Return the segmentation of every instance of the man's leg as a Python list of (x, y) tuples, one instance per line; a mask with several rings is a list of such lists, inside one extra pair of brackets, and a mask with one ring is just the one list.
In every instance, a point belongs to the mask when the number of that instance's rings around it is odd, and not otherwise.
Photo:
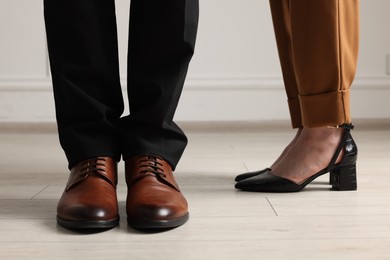
[(172, 121), (180, 96), (186, 75), (189, 63), (193, 54), (197, 29), (198, 15), (198, 0), (172, 0), (168, 1), (146, 0), (132, 0), (131, 5), (130, 20), (128, 74), (128, 90), (130, 106), (130, 115), (122, 119), (120, 123), (123, 141), (123, 156), (126, 163), (126, 176), (128, 187), (127, 209), (129, 224), (139, 228), (166, 228), (179, 226), (187, 221), (188, 217), (187, 202), (178, 187), (172, 174), (183, 152), (187, 142), (186, 137), (179, 127)]
[(119, 78), (117, 40), (114, 0), (44, 0), (45, 16), (49, 53), (53, 82), (57, 119), (60, 141), (69, 161), (69, 168), (83, 160), (98, 156), (109, 156), (119, 160), (120, 154), (117, 131), (115, 124), (123, 111), (123, 102)]
[(71, 170), (68, 183), (57, 207), (57, 220), (60, 225), (69, 228), (109, 228), (117, 225), (119, 221), (116, 192), (117, 172), (117, 162), (120, 157), (120, 153), (117, 129), (115, 125), (123, 110), (123, 103), (119, 82), (117, 42), (114, 0), (44, 0), (48, 46), (53, 82), (57, 119), (60, 141), (68, 159)]
[(130, 116), (122, 119), (121, 126), (123, 141), (123, 158), (127, 158), (146, 153), (152, 153), (163, 156), (174, 169), (183, 152), (187, 142), (185, 135), (176, 124), (172, 121), (181, 93), (190, 60), (193, 54), (197, 29), (198, 15), (198, 0), (172, 0), (168, 1), (146, 0), (132, 0), (131, 5), (128, 68), (128, 91), (130, 106)]

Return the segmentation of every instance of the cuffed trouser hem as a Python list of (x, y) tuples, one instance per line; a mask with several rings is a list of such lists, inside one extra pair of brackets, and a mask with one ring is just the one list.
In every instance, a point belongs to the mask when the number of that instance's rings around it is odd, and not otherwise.
[[(107, 140), (99, 139), (92, 140), (94, 139), (84, 140), (86, 142), (74, 143), (70, 140), (68, 145), (63, 145), (64, 149), (68, 162), (68, 168), (71, 169), (77, 164), (82, 161), (98, 157), (110, 157), (119, 162), (121, 157), (121, 153), (118, 146), (114, 146), (119, 142), (117, 140), (113, 141), (107, 137)], [(111, 141), (111, 143), (108, 142)]]
[(305, 96), (299, 96), (302, 114), (302, 123), (304, 127), (313, 127), (336, 126), (346, 123), (351, 123), (350, 112), (350, 94), (349, 90), (343, 90), (345, 91), (331, 92), (322, 94)]
[(303, 127), (302, 123), (301, 112), (300, 103), (298, 98), (294, 98), (296, 99), (290, 99), (288, 100), (288, 104), (290, 115), (291, 120), (292, 128), (301, 128)]

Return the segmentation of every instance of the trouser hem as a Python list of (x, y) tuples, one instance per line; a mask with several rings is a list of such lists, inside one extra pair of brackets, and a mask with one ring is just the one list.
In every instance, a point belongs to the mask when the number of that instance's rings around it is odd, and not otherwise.
[(300, 96), (299, 97), (300, 104), (301, 108), (302, 123), (304, 127), (314, 127), (335, 126), (347, 123), (351, 123), (350, 112), (350, 90), (342, 90), (344, 91), (330, 92), (316, 95)]

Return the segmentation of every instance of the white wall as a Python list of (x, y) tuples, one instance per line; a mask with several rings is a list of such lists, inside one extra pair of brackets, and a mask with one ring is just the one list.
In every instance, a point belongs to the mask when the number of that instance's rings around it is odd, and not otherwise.
[[(201, 0), (201, 13), (196, 53), (192, 62), (185, 88), (176, 116), (177, 121), (201, 121), (218, 120), (222, 121), (288, 119), (288, 113), (278, 60), (268, 3), (264, 0)], [(0, 0), (0, 122), (54, 122), (54, 106), (48, 67), (42, 9), (42, 0)], [(361, 44), (358, 73), (352, 91), (352, 112), (354, 118), (390, 118), (390, 75), (386, 75), (386, 54), (390, 54), (390, 33), (388, 27), (390, 20), (388, 13), (390, 6), (390, 0), (361, 0)], [(125, 83), (128, 13), (129, 0), (116, 0), (119, 31), (121, 74)]]

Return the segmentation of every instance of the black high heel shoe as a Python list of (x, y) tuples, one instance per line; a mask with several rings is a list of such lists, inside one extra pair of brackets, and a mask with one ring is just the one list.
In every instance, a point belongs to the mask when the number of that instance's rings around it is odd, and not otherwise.
[[(329, 172), (330, 174), (330, 181), (332, 185), (332, 190), (342, 191), (353, 190), (357, 190), (356, 165), (358, 149), (355, 142), (350, 134), (350, 130), (354, 128), (353, 125), (341, 125), (340, 128), (344, 128), (345, 132), (340, 143), (333, 156), (328, 166), (301, 183), (302, 184), (297, 184), (287, 179), (273, 175), (268, 171), (243, 180), (236, 183), (235, 188), (246, 191), (271, 192), (297, 192), (301, 190), (316, 178)], [(335, 163), (342, 149), (344, 149), (343, 159), (339, 163)]]
[[(272, 171), (272, 169), (270, 168), (265, 168), (265, 169), (257, 171), (249, 172), (240, 174), (235, 177), (235, 181), (238, 182), (252, 177), (257, 176), (264, 173)], [(333, 172), (330, 172), (329, 180), (329, 184), (332, 185), (335, 177), (334, 176)]]
[[(252, 177), (257, 176), (264, 173), (272, 171), (272, 169), (270, 168), (265, 168), (265, 169), (257, 171), (249, 172), (240, 174), (235, 177), (235, 181), (238, 182)], [(335, 177), (334, 176), (333, 172), (330, 172), (329, 180), (329, 184), (332, 185)]]

